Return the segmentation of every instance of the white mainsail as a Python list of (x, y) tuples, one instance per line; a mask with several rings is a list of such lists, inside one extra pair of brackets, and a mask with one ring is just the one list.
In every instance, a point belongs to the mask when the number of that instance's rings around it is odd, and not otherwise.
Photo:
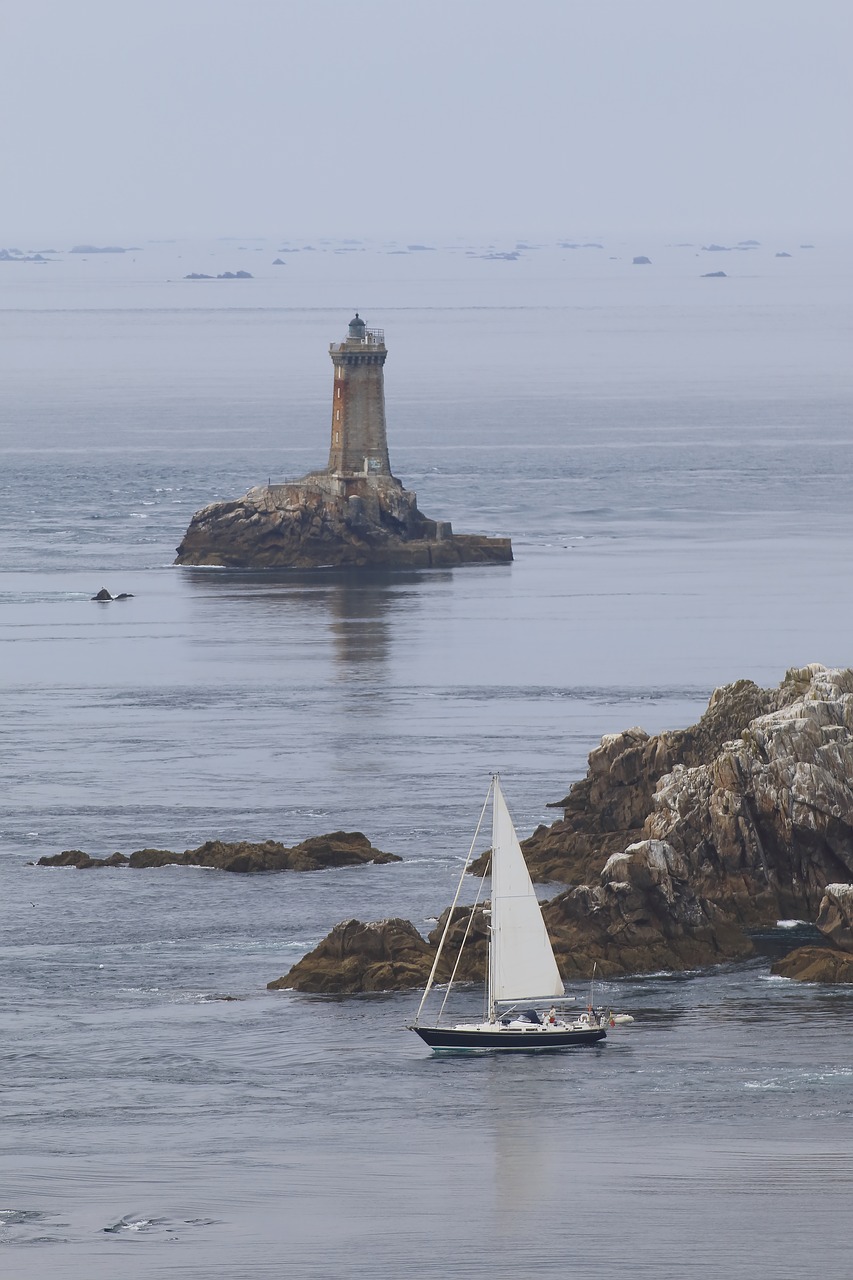
[(513, 824), (498, 781), (495, 776), (492, 841), (492, 868), (490, 999), (492, 1003), (563, 996), (564, 988), (538, 902)]

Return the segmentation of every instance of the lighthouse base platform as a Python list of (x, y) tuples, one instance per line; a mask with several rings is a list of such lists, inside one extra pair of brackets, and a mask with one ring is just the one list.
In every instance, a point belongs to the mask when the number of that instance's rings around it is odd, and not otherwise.
[(175, 564), (246, 569), (313, 569), (330, 567), (443, 568), (472, 563), (510, 563), (513, 557), (510, 539), (453, 533), (450, 523), (431, 520), (418, 510), (416, 496), (392, 476), (319, 472), (296, 481), (257, 487), (238, 500), (214, 503), (195, 513), (179, 548)]

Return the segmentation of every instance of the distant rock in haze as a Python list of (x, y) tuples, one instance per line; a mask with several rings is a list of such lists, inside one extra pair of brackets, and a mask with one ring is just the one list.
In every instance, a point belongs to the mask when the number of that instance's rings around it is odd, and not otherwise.
[(726, 272), (722, 270), (708, 273), (704, 273), (701, 278), (726, 278)]
[(272, 265), (288, 265), (279, 257), (273, 261)]
[(421, 244), (414, 244), (406, 246), (409, 251), (435, 251), (435, 247)]
[(810, 249), (814, 249), (814, 244), (802, 244), (798, 247), (802, 250)]
[(518, 251), (509, 251), (507, 252), (491, 252), (478, 255), (482, 260), (492, 260), (515, 261), (519, 259), (521, 255)]
[(750, 248), (759, 246), (760, 242), (751, 239), (738, 242), (738, 247)]
[(77, 254), (121, 254), (129, 251), (123, 247), (113, 246), (100, 247), (89, 245), (79, 245), (71, 248), (70, 253)]
[(633, 257), (632, 262), (633, 265), (651, 265), (651, 259), (644, 255), (640, 255)]
[(241, 270), (236, 272), (227, 272), (221, 273), (215, 276), (203, 273), (189, 273), (183, 277), (187, 280), (211, 280), (215, 279), (219, 280), (232, 279), (253, 279), (252, 274), (246, 271)]
[(728, 246), (724, 246), (714, 243), (701, 246), (703, 251), (712, 252), (727, 252), (731, 250)]
[(783, 251), (781, 252), (777, 252), (775, 255), (776, 258), (789, 258), (793, 255), (787, 252)]
[(17, 250), (13, 250), (2, 249), (0, 252), (0, 261), (31, 262), (45, 262), (48, 260), (43, 257), (41, 253), (26, 255)]

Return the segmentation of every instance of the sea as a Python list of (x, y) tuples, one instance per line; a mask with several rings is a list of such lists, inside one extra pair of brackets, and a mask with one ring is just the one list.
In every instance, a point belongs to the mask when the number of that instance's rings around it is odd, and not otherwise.
[[(718, 249), (629, 234), (596, 242), (350, 239), (139, 240), (112, 254), (24, 243), (0, 265), (0, 964), (0, 1265), (7, 1280), (380, 1280), (500, 1277), (850, 1278), (853, 992), (772, 978), (771, 956), (815, 934), (809, 922), (784, 921), (758, 938), (756, 959), (710, 971), (652, 974), (599, 984), (596, 998), (635, 1017), (599, 1046), (553, 1055), (433, 1056), (409, 1030), (416, 992), (333, 999), (265, 989), (341, 920), (406, 917), (426, 932), (451, 899), (493, 771), (498, 771), (521, 836), (548, 821), (602, 735), (640, 724), (650, 733), (695, 722), (715, 686), (744, 677), (775, 686), (790, 666), (853, 664), (853, 391), (850, 245), (741, 230)], [(331, 414), (329, 343), (340, 341), (355, 310), (387, 335), (386, 398), (392, 466), (427, 514), (465, 532), (512, 536), (514, 564), (418, 572), (251, 573), (173, 567), (174, 551), (195, 509), (326, 464)], [(295, 841), (335, 829), (360, 830), (403, 862), (326, 872), (245, 877), (184, 867), (88, 872), (34, 866), (42, 854), (192, 848), (208, 838)], [(460, 1016), (480, 1010), (481, 990), (462, 986), (449, 999)], [(131, 598), (95, 604), (100, 587)]]

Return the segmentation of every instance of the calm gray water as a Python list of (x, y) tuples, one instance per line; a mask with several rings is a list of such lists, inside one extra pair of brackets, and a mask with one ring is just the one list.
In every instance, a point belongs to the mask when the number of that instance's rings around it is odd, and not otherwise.
[[(715, 685), (742, 676), (775, 684), (789, 665), (852, 663), (850, 255), (838, 245), (775, 260), (775, 243), (748, 254), (710, 255), (644, 243), (571, 253), (542, 249), (514, 262), (485, 262), (450, 248), (401, 256), (375, 246), (340, 255), (331, 244), (270, 264), (281, 244), (155, 245), (113, 258), (0, 265), (0, 658), (4, 697), (0, 826), (2, 1173), (0, 1257), (9, 1280), (404, 1276), (787, 1277), (811, 1271), (846, 1280), (853, 1080), (850, 995), (770, 979), (768, 957), (720, 972), (609, 983), (602, 994), (638, 1018), (599, 1049), (529, 1060), (434, 1059), (403, 1026), (414, 1005), (409, 995), (332, 1002), (264, 989), (341, 918), (404, 915), (424, 926), (450, 899), (492, 769), (499, 769), (521, 833), (546, 820), (602, 733), (639, 723), (650, 731), (694, 721)], [(196, 507), (323, 462), (327, 446), (330, 341), (339, 339), (354, 308), (385, 329), (391, 462), (429, 514), (463, 529), (512, 535), (517, 557), (512, 567), (364, 577), (261, 575), (170, 568), (175, 546)], [(359, 829), (406, 860), (393, 866), (245, 880), (186, 868), (92, 874), (32, 868), (38, 855), (76, 846), (100, 854), (152, 845), (183, 848), (212, 836), (298, 838), (339, 827)], [(184, 283), (184, 273), (248, 265), (254, 281)], [(105, 585), (134, 599), (101, 607), (88, 598)], [(728, 280), (701, 280), (724, 257)], [(460, 992), (460, 1013), (480, 995)]]

